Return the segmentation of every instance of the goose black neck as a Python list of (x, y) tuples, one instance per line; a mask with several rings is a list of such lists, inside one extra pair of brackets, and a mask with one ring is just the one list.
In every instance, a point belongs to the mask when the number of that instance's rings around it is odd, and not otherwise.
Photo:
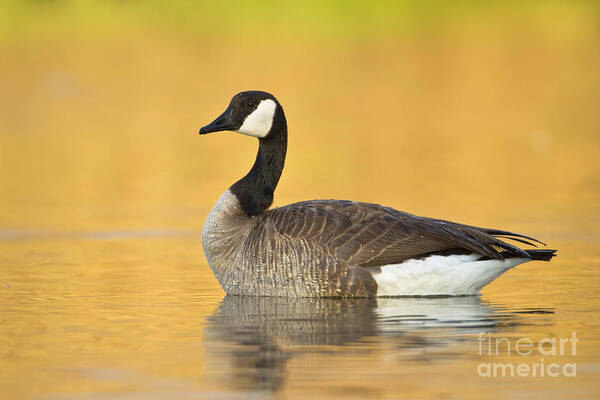
[(247, 175), (230, 187), (231, 192), (235, 194), (240, 203), (242, 208), (246, 214), (252, 216), (260, 214), (269, 208), (273, 201), (274, 191), (280, 178), (284, 165), (287, 146), (287, 125), (285, 117), (280, 105), (278, 104), (271, 129), (268, 135), (264, 138), (259, 138), (259, 147), (255, 162), (252, 168)]

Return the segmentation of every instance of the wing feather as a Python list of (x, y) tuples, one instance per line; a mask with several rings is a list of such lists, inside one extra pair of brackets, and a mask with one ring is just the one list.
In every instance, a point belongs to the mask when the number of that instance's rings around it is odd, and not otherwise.
[(490, 258), (501, 259), (508, 257), (529, 257), (525, 251), (500, 239), (509, 239), (525, 244), (533, 244), (529, 241), (540, 242), (531, 237), (500, 230), (482, 228), (435, 219), (420, 217), (376, 204), (334, 200), (315, 200), (293, 204), (270, 210), (262, 215), (272, 221), (278, 232), (292, 240), (304, 240), (312, 246), (321, 248), (323, 257), (327, 256), (346, 261), (349, 265), (372, 267), (402, 262), (408, 259), (421, 257), (428, 254), (450, 250), (468, 250)]

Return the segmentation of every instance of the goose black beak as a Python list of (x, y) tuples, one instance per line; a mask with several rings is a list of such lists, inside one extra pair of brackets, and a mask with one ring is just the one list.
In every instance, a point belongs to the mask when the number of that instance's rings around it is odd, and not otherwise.
[(232, 130), (234, 129), (234, 124), (231, 118), (231, 109), (229, 106), (226, 111), (211, 123), (203, 127), (199, 130), (199, 134), (207, 134), (213, 132)]

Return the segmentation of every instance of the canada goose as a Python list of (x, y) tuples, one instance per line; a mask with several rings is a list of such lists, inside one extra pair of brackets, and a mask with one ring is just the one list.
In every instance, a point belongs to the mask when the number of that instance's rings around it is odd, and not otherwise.
[(224, 113), (198, 132), (204, 134), (220, 131), (233, 131), (258, 138), (259, 147), (255, 163), (249, 172), (222, 194), (208, 216), (202, 231), (203, 247), (210, 266), (226, 293), (240, 295), (307, 297), (340, 297), (463, 295), (475, 295), (486, 285), (509, 269), (531, 260), (549, 261), (557, 250), (523, 250), (500, 239), (508, 239), (534, 246), (532, 242), (543, 243), (534, 238), (501, 230), (482, 228), (436, 219), (420, 217), (376, 204), (337, 200), (317, 200), (301, 202), (269, 210), (284, 165), (287, 143), (287, 123), (282, 107), (273, 95), (260, 91), (245, 91), (235, 95)]

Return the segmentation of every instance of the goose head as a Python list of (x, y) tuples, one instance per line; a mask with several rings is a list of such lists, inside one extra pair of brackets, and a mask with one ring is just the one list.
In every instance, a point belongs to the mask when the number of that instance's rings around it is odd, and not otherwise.
[(212, 132), (225, 131), (233, 131), (261, 139), (267, 137), (271, 131), (277, 110), (280, 106), (274, 96), (266, 92), (258, 91), (245, 91), (239, 93), (234, 96), (226, 110), (216, 119), (211, 123), (201, 128), (198, 134), (207, 134)]

